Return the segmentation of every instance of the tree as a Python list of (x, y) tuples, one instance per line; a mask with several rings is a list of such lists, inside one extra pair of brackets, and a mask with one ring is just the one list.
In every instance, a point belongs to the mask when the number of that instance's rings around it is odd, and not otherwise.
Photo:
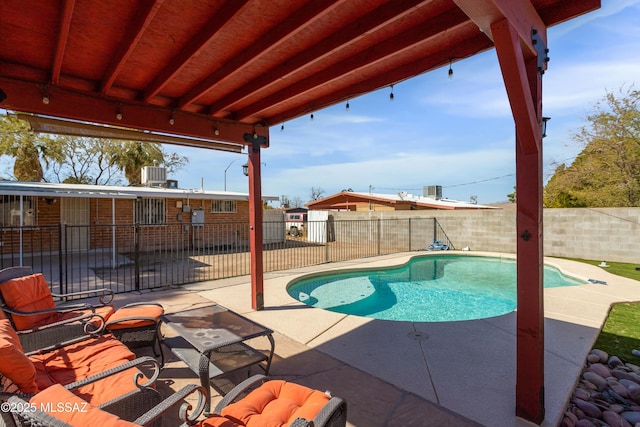
[(313, 201), (319, 200), (325, 192), (325, 190), (320, 187), (312, 187), (310, 191), (310, 200)]
[(304, 206), (304, 202), (301, 197), (297, 196), (294, 196), (290, 201), (290, 206), (293, 208), (297, 208), (302, 207)]
[(280, 198), (280, 206), (284, 208), (289, 208), (291, 203), (289, 197), (286, 195), (281, 195)]
[(13, 173), (14, 178), (21, 181), (34, 182), (39, 182), (43, 180), (44, 174), (44, 170), (42, 166), (41, 159), (46, 162), (57, 156), (48, 148), (51, 138), (30, 132), (28, 123), (21, 120), (14, 116), (5, 116), (0, 118), (0, 155), (6, 155), (15, 158)]
[(557, 166), (554, 174), (545, 187), (544, 196), (545, 207), (627, 207), (640, 206), (640, 91), (629, 88), (620, 90), (619, 94), (609, 93), (595, 106), (595, 111), (587, 117), (587, 125), (583, 126), (571, 139), (583, 146), (582, 150), (571, 165), (561, 164)]

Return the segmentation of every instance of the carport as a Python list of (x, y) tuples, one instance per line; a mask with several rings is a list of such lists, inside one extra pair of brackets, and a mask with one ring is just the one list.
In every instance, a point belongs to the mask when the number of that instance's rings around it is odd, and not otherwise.
[(542, 77), (548, 62), (546, 28), (600, 7), (600, 0), (329, 0), (223, 0), (200, 2), (177, 0), (113, 1), (37, 0), (0, 0), (0, 108), (58, 119), (66, 133), (85, 132), (88, 123), (99, 136), (120, 135), (131, 130), (142, 132), (141, 139), (237, 152), (248, 148), (252, 271), (252, 307), (257, 310), (264, 309), (262, 256), (261, 150), (269, 147), (269, 127), (447, 65), (495, 47), (515, 121), (518, 282), (516, 415), (538, 423), (544, 418), (544, 348), (542, 266)]

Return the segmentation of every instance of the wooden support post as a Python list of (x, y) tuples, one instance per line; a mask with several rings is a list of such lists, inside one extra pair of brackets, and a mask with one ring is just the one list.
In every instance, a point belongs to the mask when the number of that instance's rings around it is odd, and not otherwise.
[(251, 293), (252, 307), (255, 311), (264, 309), (264, 293), (263, 250), (263, 210), (261, 188), (261, 168), (260, 143), (254, 142), (249, 148), (248, 163), (249, 185), (249, 213), (251, 278)]
[[(506, 19), (491, 25), (497, 53), (514, 118), (516, 130), (517, 262), (517, 322), (516, 415), (539, 424), (544, 420), (544, 325), (543, 280), (542, 165), (542, 72), (538, 55), (524, 55), (532, 51), (523, 52), (521, 40), (517, 32)], [(547, 40), (544, 33), (542, 40)], [(537, 51), (545, 52), (546, 48)], [(543, 28), (537, 31), (547, 31)]]

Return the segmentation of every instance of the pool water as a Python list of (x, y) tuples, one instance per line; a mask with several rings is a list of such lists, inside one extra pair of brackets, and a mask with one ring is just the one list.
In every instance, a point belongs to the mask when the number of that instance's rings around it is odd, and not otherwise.
[[(506, 314), (516, 309), (516, 260), (495, 257), (473, 256), (439, 255), (412, 258), (406, 265), (392, 268), (334, 273), (297, 280), (289, 284), (287, 292), (295, 299), (311, 306), (341, 313), (385, 320), (431, 322), (467, 320), (486, 318)], [(544, 265), (544, 288), (581, 285), (586, 283), (564, 275), (556, 268)]]

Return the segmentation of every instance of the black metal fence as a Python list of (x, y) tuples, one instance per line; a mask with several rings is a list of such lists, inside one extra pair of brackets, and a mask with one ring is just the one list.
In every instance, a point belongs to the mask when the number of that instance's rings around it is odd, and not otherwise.
[[(116, 292), (150, 289), (250, 274), (249, 227), (247, 223), (210, 223), (197, 226), (180, 224), (144, 225), (66, 225), (27, 227), (0, 227), (1, 251), (0, 268), (19, 265), (31, 265), (36, 272), (43, 272), (54, 292), (63, 293), (107, 287)], [(386, 254), (426, 249), (435, 239), (454, 248), (435, 218), (352, 220), (333, 221), (330, 216), (328, 221), (307, 222), (302, 235), (294, 237), (286, 235), (283, 222), (265, 222), (263, 234), (264, 245), (263, 262), (265, 272), (275, 271)]]

